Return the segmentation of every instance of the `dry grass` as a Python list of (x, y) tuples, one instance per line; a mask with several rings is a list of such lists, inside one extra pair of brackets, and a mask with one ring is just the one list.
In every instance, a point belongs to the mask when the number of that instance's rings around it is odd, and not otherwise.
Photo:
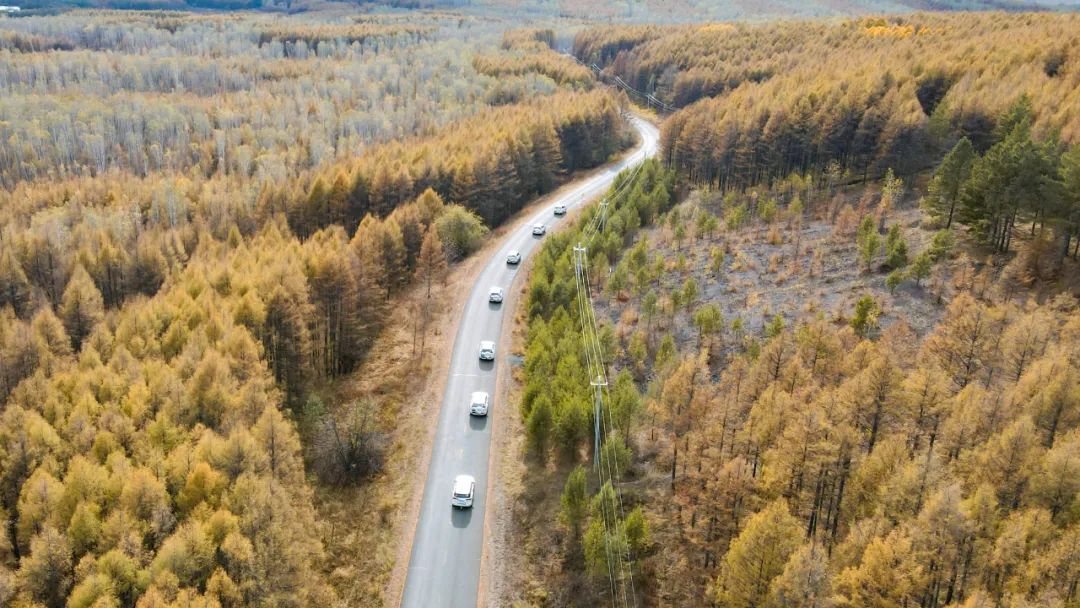
[(783, 241), (780, 226), (774, 224), (769, 227), (767, 234), (767, 242), (771, 245), (780, 245)]
[[(781, 253), (777, 252), (776, 253), (772, 253), (769, 257), (767, 265), (767, 274), (773, 274), (777, 273), (780, 267), (782, 257)], [(780, 280), (778, 277), (778, 281)]]
[[(316, 485), (316, 506), (323, 529), (323, 542), (333, 569), (328, 573), (344, 606), (392, 606), (391, 573), (400, 556), (399, 541), (412, 509), (410, 505), (422, 492), (421, 460), (423, 447), (429, 445), (429, 420), (437, 410), (441, 388), (432, 372), (433, 366), (444, 360), (449, 344), (445, 328), (451, 324), (450, 307), (437, 307), (429, 326), (423, 349), (413, 346), (414, 328), (410, 318), (412, 306), (402, 306), (394, 310), (371, 350), (379, 356), (370, 356), (358, 370), (338, 386), (335, 395), (336, 404), (345, 404), (362, 399), (373, 399), (379, 404), (379, 426), (392, 438), (382, 474), (360, 487), (336, 488)], [(433, 298), (449, 297), (463, 273), (455, 270), (449, 283), (433, 291)], [(417, 297), (418, 289), (404, 298), (408, 303)]]

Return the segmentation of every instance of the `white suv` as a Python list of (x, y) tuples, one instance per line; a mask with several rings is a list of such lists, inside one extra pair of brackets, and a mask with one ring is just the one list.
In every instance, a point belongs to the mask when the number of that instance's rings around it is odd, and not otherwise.
[(488, 393), (479, 391), (472, 393), (470, 401), (470, 415), (479, 416), (484, 416), (488, 415), (490, 399)]
[(543, 236), (546, 232), (546, 227), (543, 223), (539, 223), (532, 226), (532, 234), (536, 236)]
[(513, 250), (515, 251), (510, 251), (507, 257), (507, 264), (513, 265), (520, 264), (522, 257), (519, 251)]
[(473, 504), (475, 489), (475, 480), (472, 476), (466, 475), (459, 475), (454, 479), (452, 499), (451, 503), (454, 508), (471, 508)]
[(559, 216), (567, 214), (567, 206), (562, 204), (554, 205), (554, 215)]
[(481, 341), (479, 355), (480, 360), (489, 361), (493, 361), (495, 358), (495, 341)]
[(490, 288), (489, 293), (489, 302), (494, 303), (499, 303), (503, 302), (504, 296), (504, 290), (500, 287), (495, 286)]

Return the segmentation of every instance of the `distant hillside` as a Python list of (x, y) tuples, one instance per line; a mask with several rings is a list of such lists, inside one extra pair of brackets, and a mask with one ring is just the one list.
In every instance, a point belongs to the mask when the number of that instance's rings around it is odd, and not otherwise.
[(817, 16), (910, 11), (900, 0), (807, 0), (803, 2), (792, 0), (518, 0), (379, 0), (375, 3), (398, 7), (451, 9), (530, 17), (563, 17), (610, 22), (691, 22), (709, 20), (755, 19), (782, 16)]
[[(1080, 0), (626, 0), (614, 2), (606, 0), (375, 0), (370, 2), (344, 2), (344, 4), (401, 8), (436, 8), (498, 14), (517, 17), (566, 17), (619, 22), (679, 22), (708, 20), (759, 19), (774, 17), (811, 17), (909, 12), (919, 10), (999, 10), (1022, 11), (1045, 10), (1076, 10), (1080, 5)], [(197, 10), (305, 10), (317, 4), (309, 0), (21, 0), (10, 3), (22, 7), (24, 11), (82, 8)]]
[(9, 3), (21, 7), (24, 13), (30, 13), (68, 9), (112, 9), (135, 10), (239, 10), (246, 9), (285, 10), (290, 3), (286, 0), (277, 1), (273, 0), (18, 0)]
[(646, 22), (757, 19), (776, 17), (811, 17), (908, 12), (918, 10), (1000, 10), (1021, 11), (1074, 9), (1080, 6), (1080, 0), (623, 0), (619, 1), (601, 0), (389, 0), (375, 3), (401, 7), (484, 9), (507, 12), (514, 15), (554, 15), (595, 20)]

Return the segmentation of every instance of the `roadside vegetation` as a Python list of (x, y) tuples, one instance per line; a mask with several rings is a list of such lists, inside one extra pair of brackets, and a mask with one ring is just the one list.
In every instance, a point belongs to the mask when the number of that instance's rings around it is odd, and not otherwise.
[[(939, 103), (962, 103), (967, 117), (986, 112), (983, 142), (955, 114), (935, 127), (923, 110), (914, 130), (934, 139), (874, 139), (861, 158), (839, 152), (859, 139), (859, 130), (821, 140), (805, 126), (836, 123), (773, 107), (765, 129), (680, 127), (746, 117), (733, 103), (744, 94), (765, 105), (812, 98), (813, 80), (784, 80), (784, 94), (764, 95), (761, 88), (788, 71), (711, 92), (717, 96), (676, 113), (666, 122), (663, 155), (669, 166), (649, 165), (612, 199), (607, 220), (591, 238), (587, 266), (609, 385), (604, 399), (613, 422), (604, 433), (599, 462), (623, 472), (613, 489), (594, 466), (592, 398), (572, 254), (595, 210), (587, 212), (576, 229), (553, 235), (535, 260), (522, 312), (526, 324), (521, 396), (523, 482), (517, 485), (514, 533), (527, 557), (507, 599), (526, 605), (608, 605), (631, 585), (618, 555), (630, 555), (634, 589), (641, 605), (796, 606), (1074, 606), (1077, 600), (1080, 495), (1076, 466), (1080, 427), (1080, 364), (1076, 328), (1080, 272), (1076, 258), (1080, 167), (1072, 120), (1043, 85), (1076, 74), (1064, 68), (1051, 77), (989, 53), (982, 73), (1021, 74), (1008, 97), (963, 98), (952, 87)], [(577, 48), (602, 38), (614, 45), (604, 61), (629, 81), (636, 61), (650, 61), (671, 78), (681, 29), (645, 28), (655, 42), (613, 42), (638, 30), (615, 27), (584, 32)], [(943, 59), (939, 67), (972, 86), (980, 78), (969, 64)], [(917, 88), (905, 86), (874, 99), (918, 105)], [(615, 488), (623, 503), (618, 528), (606, 522), (604, 505)], [(1072, 16), (1033, 16), (1024, 26), (1074, 27)], [(882, 43), (882, 53), (906, 62), (906, 34)], [(738, 31), (692, 48), (707, 57), (713, 44), (739, 44)], [(917, 16), (914, 23), (958, 26), (964, 17)], [(769, 133), (803, 134), (815, 147), (798, 148), (796, 138), (768, 140)], [(759, 137), (749, 158), (738, 151), (743, 137)], [(908, 73), (897, 68), (880, 82), (904, 82)], [(709, 133), (726, 134), (720, 145), (700, 139)], [(803, 53), (812, 66), (824, 53)], [(841, 109), (828, 101), (821, 112)]]

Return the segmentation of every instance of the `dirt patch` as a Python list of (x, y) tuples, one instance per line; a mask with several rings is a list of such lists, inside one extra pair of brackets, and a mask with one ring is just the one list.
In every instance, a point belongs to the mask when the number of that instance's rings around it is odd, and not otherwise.
[[(676, 246), (666, 228), (653, 228), (644, 234), (659, 257), (672, 261), (669, 266), (686, 263), (681, 270), (665, 272), (654, 290), (661, 296), (680, 290), (687, 279), (693, 279), (699, 288), (698, 303), (717, 303), (729, 323), (739, 318), (748, 334), (763, 333), (766, 325), (779, 313), (788, 324), (820, 314), (841, 323), (851, 314), (856, 300), (869, 293), (883, 309), (879, 321), (882, 328), (902, 319), (920, 335), (925, 335), (939, 319), (942, 311), (925, 280), (918, 287), (910, 279), (891, 291), (885, 283), (887, 272), (880, 270), (878, 261), (868, 273), (859, 262), (854, 238), (837, 238), (829, 222), (809, 221), (797, 234), (789, 228), (783, 229), (784, 239), (779, 242), (769, 242), (769, 227), (759, 226), (712, 238), (705, 237)], [(918, 209), (906, 209), (895, 213), (893, 220), (901, 224), (912, 255), (926, 248), (934, 232), (920, 227)], [(683, 310), (659, 313), (655, 329), (671, 330), (676, 344), (689, 343), (697, 339), (696, 331)], [(598, 315), (617, 326), (626, 307), (620, 300), (603, 297), (596, 301)], [(716, 246), (725, 250), (725, 262), (720, 273), (711, 272), (711, 252)]]

